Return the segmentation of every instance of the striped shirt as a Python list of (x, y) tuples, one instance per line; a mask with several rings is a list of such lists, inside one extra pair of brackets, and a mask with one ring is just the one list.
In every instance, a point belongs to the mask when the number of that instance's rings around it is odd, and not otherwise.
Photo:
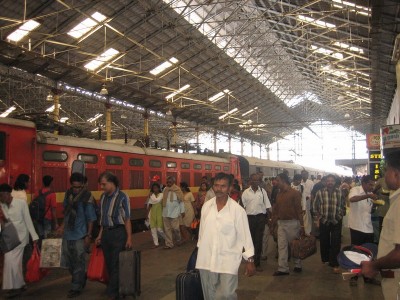
[(323, 188), (317, 192), (314, 200), (313, 209), (316, 214), (322, 218), (320, 220), (323, 224), (328, 223), (336, 224), (341, 221), (344, 215), (345, 211), (345, 201), (340, 190), (336, 188), (330, 193), (327, 188)]
[(129, 197), (123, 192), (117, 189), (110, 195), (102, 194), (100, 203), (101, 215), (101, 226), (110, 227), (120, 225), (124, 225), (126, 220), (130, 220), (130, 204)]

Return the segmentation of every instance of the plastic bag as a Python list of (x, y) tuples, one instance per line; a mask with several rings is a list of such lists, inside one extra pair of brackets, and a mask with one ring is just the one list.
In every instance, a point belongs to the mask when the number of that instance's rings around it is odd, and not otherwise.
[(32, 254), (28, 262), (27, 263), (26, 270), (25, 281), (29, 283), (40, 281), (42, 278), (48, 274), (49, 270), (40, 268), (40, 252), (38, 248), (37, 244), (35, 244), (34, 247)]
[(91, 254), (87, 272), (87, 277), (89, 280), (102, 282), (103, 283), (108, 283), (109, 279), (105, 263), (104, 256), (103, 252), (101, 247), (98, 247), (94, 246)]

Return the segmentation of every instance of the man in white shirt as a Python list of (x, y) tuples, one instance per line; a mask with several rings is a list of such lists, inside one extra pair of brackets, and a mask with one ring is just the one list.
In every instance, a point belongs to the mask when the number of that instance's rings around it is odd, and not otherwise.
[[(371, 213), (373, 205), (373, 200), (377, 200), (378, 196), (372, 193), (375, 185), (374, 178), (370, 175), (364, 175), (361, 180), (361, 186), (356, 186), (351, 189), (349, 194), (350, 210), (348, 221), (350, 230), (351, 240), (351, 244), (356, 245), (361, 245), (365, 243), (374, 243), (374, 238), (373, 227), (371, 219)], [(378, 285), (380, 284), (379, 280), (364, 278), (365, 283), (369, 283)], [(355, 276), (351, 279), (350, 284), (352, 286), (356, 286), (358, 277)]]
[(22, 267), (22, 262), (24, 249), (29, 241), (29, 233), (35, 245), (39, 238), (34, 228), (29, 212), (28, 206), (25, 199), (19, 199), (11, 197), (12, 188), (7, 184), (2, 184), (0, 187), (0, 195), (1, 209), (4, 215), (4, 218), (13, 224), (17, 231), (18, 237), (21, 242), (22, 243), (12, 250), (4, 254), (3, 280), (2, 285), (3, 290), (8, 290), (7, 298), (12, 298), (18, 296), (25, 287), (24, 277)]
[(311, 231), (312, 227), (312, 223), (313, 221), (311, 215), (310, 208), (311, 210), (311, 192), (314, 186), (314, 184), (312, 180), (308, 179), (309, 175), (308, 171), (304, 170), (303, 169), (301, 173), (302, 179), (301, 184), (303, 187), (303, 194), (306, 200), (306, 207), (303, 219), (304, 219), (304, 230), (306, 235), (309, 235)]
[(215, 197), (215, 194), (213, 188), (214, 178), (211, 178), (210, 183), (210, 187), (206, 194), (205, 198), (205, 202)]
[(213, 187), (216, 197), (204, 203), (201, 213), (200, 229), (198, 243), (198, 253), (196, 267), (200, 272), (202, 288), (205, 300), (224, 299), (234, 300), (237, 299), (236, 291), (238, 283), (238, 271), (242, 258), (247, 259), (246, 268), (246, 276), (253, 276), (255, 271), (254, 260), (254, 249), (246, 214), (243, 208), (235, 201), (229, 197), (229, 191), (232, 184), (232, 179), (229, 174), (220, 173), (216, 175)]
[(267, 219), (267, 210), (271, 210), (271, 205), (265, 189), (260, 187), (260, 176), (257, 174), (251, 174), (249, 181), (250, 187), (245, 190), (242, 194), (242, 202), (247, 214), (251, 235), (254, 245), (255, 253), (254, 258), (254, 262), (256, 267), (256, 271), (260, 272), (264, 271), (263, 270), (260, 265), (260, 261), (262, 249), (262, 245), (263, 237), (265, 226)]
[(306, 209), (306, 197), (304, 191), (304, 187), (305, 186), (301, 185), (302, 177), (300, 174), (295, 174), (293, 178), (293, 182), (291, 183), (291, 187), (294, 189), (298, 191), (302, 194), (302, 202), (301, 202), (303, 213), (305, 213)]
[(382, 278), (382, 290), (385, 300), (398, 299), (398, 291), (400, 276), (400, 189), (400, 153), (393, 153), (385, 156), (386, 165), (385, 180), (388, 188), (396, 191), (390, 195), (390, 207), (384, 219), (382, 231), (380, 237), (378, 251), (377, 260), (362, 262), (362, 273), (365, 277), (372, 278), (376, 276), (380, 271)]

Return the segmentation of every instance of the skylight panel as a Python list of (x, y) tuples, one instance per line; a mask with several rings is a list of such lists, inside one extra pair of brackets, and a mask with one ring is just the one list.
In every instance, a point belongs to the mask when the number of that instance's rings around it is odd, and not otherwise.
[(223, 98), (226, 94), (230, 94), (232, 92), (228, 89), (226, 89), (222, 92), (220, 92), (214, 95), (208, 99), (209, 101), (213, 103)]
[(7, 39), (12, 41), (17, 42), (24, 38), (26, 36), (32, 31), (41, 25), (41, 24), (34, 20), (29, 20), (23, 24), (16, 30), (7, 36)]
[[(50, 106), (50, 107), (46, 109), (46, 112), (50, 112), (48, 113), (54, 112), (55, 106), (56, 105), (54, 105)], [(61, 109), (61, 105), (58, 105), (58, 109)]]
[(119, 51), (113, 48), (110, 48), (104, 52), (93, 60), (88, 63), (84, 66), (85, 68), (90, 70), (93, 71), (97, 69), (104, 64), (112, 59), (119, 53), (121, 53)]
[(175, 64), (179, 62), (175, 57), (173, 57), (169, 59), (169, 60), (162, 63), (156, 67), (149, 71), (153, 75), (157, 75), (163, 72)]
[(16, 107), (14, 106), (9, 107), (6, 111), (4, 111), (1, 115), (0, 113), (0, 117), (1, 117), (5, 118), (6, 117), (10, 114), (15, 110), (16, 110)]
[(309, 17), (301, 15), (300, 15), (296, 18), (303, 22), (305, 22), (319, 27), (326, 28), (336, 28), (336, 24), (335, 26), (334, 24), (319, 20)]
[(60, 123), (67, 123), (65, 122), (69, 120), (69, 118), (67, 117), (63, 117), (60, 119)]
[(347, 79), (348, 77), (348, 73), (344, 71), (342, 71), (334, 68), (333, 69), (331, 65), (327, 65), (322, 67), (321, 68), (322, 71), (327, 73), (332, 74), (339, 77), (343, 77)]
[(180, 93), (184, 91), (189, 88), (191, 87), (189, 86), (191, 85), (187, 84), (185, 85), (176, 91), (166, 96), (165, 99), (168, 100), (174, 97)]
[(98, 113), (93, 117), (88, 119), (87, 122), (91, 122), (92, 123), (104, 115), (100, 113)]
[(81, 22), (69, 31), (67, 34), (75, 38), (79, 38), (91, 30), (100, 23), (106, 20), (106, 16), (98, 12), (96, 12), (91, 15), (92, 18), (87, 18)]
[(312, 45), (311, 47), (311, 51), (312, 50), (316, 53), (324, 54), (325, 55), (330, 56), (337, 59), (343, 59), (343, 57), (344, 57), (342, 53), (336, 52), (334, 54), (334, 51), (324, 48), (315, 46), (316, 45)]
[(334, 45), (340, 47), (344, 49), (347, 49), (353, 52), (357, 52), (361, 54), (364, 54), (364, 50), (358, 47), (352, 46), (351, 46), (348, 44), (340, 42), (335, 42)]
[(218, 118), (221, 120), (230, 115), (238, 111), (238, 108), (235, 108), (231, 110), (223, 115), (222, 115)]
[(368, 7), (356, 4), (348, 1), (338, 0), (331, 0), (335, 3), (333, 5), (334, 7), (343, 9), (345, 8), (352, 12), (357, 12), (355, 13), (361, 14), (366, 16), (370, 16), (371, 14), (371, 9)]
[(258, 107), (254, 107), (256, 108), (251, 109), (246, 112), (242, 114), (243, 117), (249, 114), (258, 109)]

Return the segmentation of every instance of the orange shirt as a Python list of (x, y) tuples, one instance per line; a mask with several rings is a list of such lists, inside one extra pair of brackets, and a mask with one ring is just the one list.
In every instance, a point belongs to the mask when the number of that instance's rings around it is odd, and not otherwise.
[[(53, 192), (46, 196), (45, 215), (45, 219), (50, 220), (52, 220), (53, 219), (52, 214), (52, 208), (56, 209), (57, 205), (56, 198), (56, 194)], [(42, 188), (41, 190), (42, 194), (46, 193), (47, 192), (51, 190), (48, 188)]]

